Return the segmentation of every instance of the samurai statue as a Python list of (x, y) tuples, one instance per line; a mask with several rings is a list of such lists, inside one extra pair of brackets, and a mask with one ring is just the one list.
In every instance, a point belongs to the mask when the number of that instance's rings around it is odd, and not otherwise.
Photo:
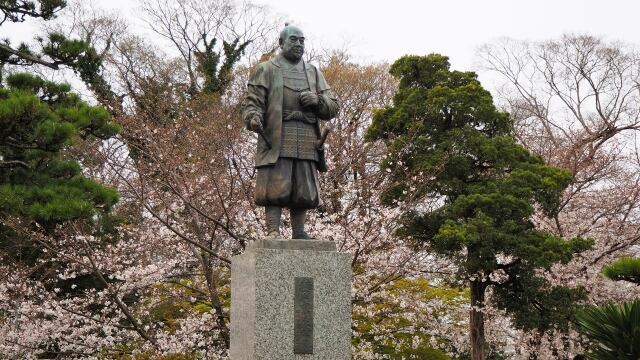
[(301, 29), (287, 24), (280, 34), (279, 40), (280, 52), (269, 60), (258, 64), (248, 83), (248, 94), (243, 104), (243, 116), (247, 129), (258, 134), (256, 157), (257, 176), (255, 190), (255, 204), (265, 207), (268, 238), (279, 239), (282, 208), (288, 208), (291, 216), (292, 239), (312, 239), (304, 230), (307, 210), (319, 207), (319, 196), (318, 171), (327, 171), (324, 155), (324, 142), (329, 131), (321, 132), (320, 121), (334, 118), (338, 111), (338, 103), (323, 75), (317, 68), (302, 59), (305, 47), (305, 38)]

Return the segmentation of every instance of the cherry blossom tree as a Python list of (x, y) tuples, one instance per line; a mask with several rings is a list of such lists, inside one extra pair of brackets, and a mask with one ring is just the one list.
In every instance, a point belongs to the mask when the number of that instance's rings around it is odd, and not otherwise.
[[(565, 35), (560, 38), (541, 42), (516, 41), (507, 39), (484, 47), (478, 53), (485, 67), (498, 76), (497, 97), (503, 107), (515, 118), (515, 133), (520, 143), (552, 164), (570, 170), (575, 179), (564, 194), (560, 211), (551, 219), (538, 218), (537, 226), (563, 236), (585, 236), (596, 240), (592, 250), (581, 254), (568, 265), (554, 267), (546, 276), (556, 284), (582, 285), (589, 293), (590, 301), (595, 304), (611, 301), (624, 301), (639, 297), (638, 289), (626, 284), (615, 284), (601, 275), (602, 266), (619, 257), (636, 254), (640, 235), (640, 212), (638, 131), (640, 127), (639, 53), (634, 47), (587, 35)], [(580, 339), (574, 333), (558, 336), (539, 334), (524, 334), (518, 356), (549, 356), (565, 358), (581, 352)]]

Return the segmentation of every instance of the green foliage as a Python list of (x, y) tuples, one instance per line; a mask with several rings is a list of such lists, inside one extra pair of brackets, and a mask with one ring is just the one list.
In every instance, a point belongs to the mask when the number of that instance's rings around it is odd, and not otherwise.
[[(181, 320), (194, 316), (201, 316), (214, 310), (211, 303), (202, 289), (204, 279), (186, 277), (166, 282), (160, 282), (153, 285), (151, 291), (146, 293), (141, 302), (137, 295), (129, 295), (137, 299), (132, 299), (139, 314), (144, 314), (139, 319), (143, 326), (149, 325), (160, 326), (163, 333), (172, 334), (181, 329)], [(214, 345), (193, 344), (189, 350), (179, 353), (161, 354), (155, 350), (150, 350), (139, 353), (146, 343), (135, 337), (128, 342), (122, 343), (118, 346), (103, 349), (100, 359), (139, 360), (192, 360), (210, 358), (203, 355), (205, 347)], [(230, 301), (230, 290), (229, 285), (220, 285), (217, 290), (221, 293), (221, 301), (228, 305)], [(221, 276), (229, 276), (228, 270), (220, 270)], [(125, 296), (122, 300), (127, 301), (129, 296)], [(120, 324), (126, 327), (126, 321)]]
[(635, 283), (640, 285), (640, 258), (623, 257), (614, 262), (603, 269), (603, 274), (607, 277), (613, 280), (623, 280)]
[(57, 12), (64, 8), (67, 4), (65, 0), (38, 0), (34, 1), (26, 0), (0, 0), (0, 9), (6, 19), (12, 22), (20, 22), (24, 21), (26, 17), (33, 17), (40, 18), (47, 20), (54, 18)]
[[(213, 308), (210, 301), (200, 292), (195, 290), (197, 286), (192, 279), (184, 278), (174, 283), (163, 284), (158, 284), (154, 287), (160, 291), (160, 295), (149, 309), (149, 316), (145, 319), (145, 323), (160, 323), (164, 324), (164, 330), (170, 333), (179, 329), (179, 321), (194, 313), (201, 315), (205, 313), (210, 312)], [(230, 295), (228, 286), (219, 288), (224, 297)], [(222, 301), (231, 301), (226, 298)]]
[[(82, 175), (81, 166), (67, 151), (78, 140), (92, 136), (105, 139), (115, 135), (120, 128), (103, 108), (89, 105), (71, 92), (68, 85), (49, 82), (33, 75), (21, 73), (6, 77), (6, 87), (0, 89), (0, 219), (18, 218), (25, 224), (32, 224), (46, 231), (65, 221), (78, 220), (94, 223), (106, 215), (118, 200), (118, 193)], [(3, 224), (0, 228), (0, 247), (9, 254), (19, 250), (24, 239)]]
[[(53, 32), (44, 37), (38, 37), (41, 48), (38, 52), (23, 42), (14, 49), (8, 40), (4, 40), (0, 46), (0, 80), (2, 80), (2, 71), (5, 65), (41, 65), (58, 70), (62, 65), (72, 69), (94, 93), (99, 100), (106, 103), (115, 100), (115, 95), (108, 84), (102, 76), (102, 58), (88, 41), (76, 39), (68, 39), (64, 34)], [(45, 20), (53, 19), (57, 13), (67, 6), (67, 2), (63, 0), (40, 0), (36, 1), (22, 0), (0, 0), (0, 9), (7, 20), (14, 22), (22, 22), (29, 18), (41, 18)]]
[(546, 280), (533, 274), (530, 270), (514, 270), (510, 272), (510, 276), (516, 277), (519, 281), (509, 281), (499, 286), (494, 286), (495, 301), (497, 306), (507, 311), (512, 317), (512, 322), (516, 327), (524, 329), (537, 329), (541, 331), (549, 330), (553, 324), (557, 329), (564, 332), (569, 330), (569, 321), (573, 319), (573, 315), (576, 310), (576, 303), (586, 299), (588, 293), (582, 288), (574, 289), (556, 286), (550, 286)]
[[(640, 359), (640, 319), (640, 299), (636, 301), (619, 304), (610, 303), (599, 307), (593, 307), (580, 311), (576, 316), (580, 332), (590, 338), (593, 344), (587, 356), (592, 359), (602, 360), (617, 359)], [(640, 285), (640, 258), (623, 257), (614, 262), (603, 269), (603, 274), (613, 280), (626, 280)]]
[[(223, 41), (222, 53), (214, 51), (217, 40), (215, 37), (210, 41), (208, 41), (205, 34), (203, 37), (205, 48), (203, 51), (196, 51), (195, 55), (198, 65), (198, 70), (204, 75), (204, 83), (202, 92), (206, 94), (212, 94), (219, 93), (227, 88), (232, 79), (232, 73), (233, 67), (240, 59), (250, 42), (248, 41), (240, 43), (238, 37), (231, 43)], [(224, 55), (224, 61), (220, 65), (221, 56)], [(191, 92), (195, 92), (194, 88)]]
[(414, 348), (406, 346), (402, 346), (387, 358), (395, 360), (407, 360), (411, 359), (422, 360), (452, 360), (447, 354), (440, 350), (436, 349), (432, 347), (427, 343), (422, 343)]
[[(375, 354), (383, 355), (391, 359), (450, 359), (445, 353), (431, 346), (428, 325), (422, 319), (433, 321), (444, 318), (448, 322), (452, 321), (463, 322), (461, 318), (453, 311), (469, 301), (468, 290), (452, 288), (445, 286), (436, 287), (429, 284), (425, 278), (402, 278), (386, 286), (382, 295), (375, 295), (365, 307), (356, 306), (353, 313), (354, 329), (357, 335), (353, 337), (353, 342), (356, 347), (369, 346)], [(441, 305), (436, 307), (425, 305), (435, 299)], [(447, 339), (435, 339), (444, 345)]]
[(635, 360), (640, 359), (640, 300), (621, 304), (609, 304), (599, 307), (592, 307), (579, 312), (576, 316), (578, 324), (582, 333), (591, 339), (593, 343), (590, 351), (587, 355), (589, 358), (599, 360)]
[(101, 75), (102, 65), (102, 58), (91, 45), (90, 43), (84, 40), (70, 39), (59, 33), (50, 33), (46, 43), (43, 43), (42, 51), (43, 55), (50, 57), (55, 65), (65, 65), (71, 68), (95, 94), (99, 100), (104, 101), (113, 100), (114, 95), (110, 87)]
[[(590, 247), (592, 241), (580, 238), (565, 240), (548, 232), (537, 230), (531, 220), (537, 209), (549, 217), (557, 214), (562, 192), (573, 179), (568, 171), (546, 165), (541, 157), (533, 155), (516, 142), (512, 134), (513, 125), (509, 115), (496, 109), (490, 93), (483, 88), (473, 72), (450, 71), (447, 57), (434, 54), (425, 57), (405, 56), (392, 65), (390, 72), (401, 81), (392, 104), (376, 112), (367, 134), (368, 140), (383, 140), (389, 152), (380, 166), (389, 173), (390, 185), (382, 194), (382, 201), (390, 206), (404, 200), (441, 199), (442, 206), (435, 210), (426, 212), (419, 207), (405, 214), (399, 234), (429, 246), (432, 250), (455, 261), (459, 268), (458, 275), (461, 280), (487, 279), (484, 284), (495, 286), (495, 303), (516, 317), (516, 325), (526, 329), (537, 328), (542, 331), (558, 324), (566, 328), (574, 301), (584, 298), (583, 290), (552, 287), (537, 271), (559, 263), (568, 263), (574, 254)], [(496, 275), (503, 280), (487, 280)]]

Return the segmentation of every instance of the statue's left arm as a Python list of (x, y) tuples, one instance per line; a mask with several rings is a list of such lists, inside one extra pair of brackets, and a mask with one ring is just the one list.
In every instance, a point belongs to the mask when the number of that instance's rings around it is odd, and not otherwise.
[(333, 118), (337, 115), (339, 108), (338, 102), (337, 98), (328, 85), (321, 71), (316, 68), (317, 76), (318, 100), (318, 104), (315, 112), (318, 117), (323, 120), (328, 120)]
[(318, 93), (318, 104), (317, 108), (315, 112), (318, 117), (323, 120), (328, 120), (333, 118), (337, 115), (339, 108), (338, 104), (337, 99), (333, 93), (329, 90), (326, 90), (321, 93)]

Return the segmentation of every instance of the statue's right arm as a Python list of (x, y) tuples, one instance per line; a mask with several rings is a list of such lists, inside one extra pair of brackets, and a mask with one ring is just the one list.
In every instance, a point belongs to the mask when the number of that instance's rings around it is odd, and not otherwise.
[(266, 111), (266, 99), (267, 91), (263, 86), (248, 85), (247, 97), (245, 99), (243, 103), (243, 118), (247, 129), (252, 130), (250, 123), (252, 119), (258, 118), (264, 127), (264, 115)]
[(243, 118), (245, 125), (248, 130), (252, 130), (251, 121), (257, 118), (263, 127), (264, 116), (267, 107), (266, 105), (267, 93), (265, 67), (263, 62), (256, 67), (256, 69), (250, 78), (247, 87), (247, 95), (243, 103)]

